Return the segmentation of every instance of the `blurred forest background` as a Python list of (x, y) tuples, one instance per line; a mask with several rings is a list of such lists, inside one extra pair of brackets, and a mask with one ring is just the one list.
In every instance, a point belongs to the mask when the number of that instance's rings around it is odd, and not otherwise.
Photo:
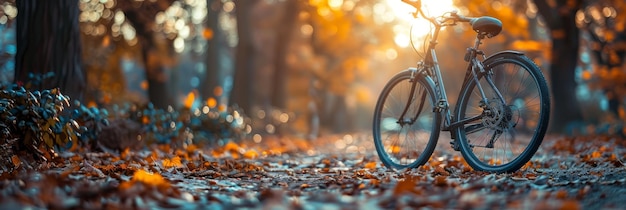
[[(198, 111), (216, 110), (223, 111), (235, 103), (249, 116), (263, 122), (260, 132), (273, 133), (283, 130), (312, 137), (325, 132), (344, 132), (370, 129), (373, 106), (385, 82), (397, 72), (415, 64), (424, 48), (423, 39), (430, 30), (424, 20), (412, 20), (411, 7), (396, 0), (78, 0), (43, 1), (29, 0), (3, 0), (0, 4), (0, 83), (7, 84), (28, 80), (28, 73), (57, 72), (57, 81), (42, 85), (60, 86), (63, 93), (90, 106), (105, 107), (128, 102), (142, 104), (150, 102), (157, 108), (187, 108)], [(583, 132), (604, 131), (617, 134), (624, 131), (626, 84), (626, 11), (626, 3), (622, 0), (424, 0), (425, 10), (436, 16), (455, 9), (467, 16), (492, 16), (503, 20), (504, 29), (501, 35), (485, 41), (483, 50), (488, 54), (507, 49), (524, 51), (542, 68), (551, 85), (554, 115), (551, 119), (553, 132), (583, 128)], [(451, 104), (455, 102), (466, 65), (463, 59), (466, 47), (471, 46), (475, 35), (466, 24), (445, 29), (439, 40), (438, 52)], [(51, 39), (64, 40), (63, 44), (50, 46)]]

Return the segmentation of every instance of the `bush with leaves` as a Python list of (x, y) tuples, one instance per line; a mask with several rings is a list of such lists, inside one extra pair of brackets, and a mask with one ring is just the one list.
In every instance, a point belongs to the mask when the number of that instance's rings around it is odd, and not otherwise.
[[(242, 138), (251, 131), (250, 119), (241, 114), (241, 110), (236, 107), (230, 107), (225, 110), (209, 109), (206, 105), (201, 109), (194, 109), (184, 108), (176, 110), (170, 107), (166, 110), (156, 109), (150, 104), (145, 105), (129, 104), (121, 106), (112, 106), (110, 111), (104, 108), (88, 107), (75, 100), (72, 104), (69, 97), (62, 94), (58, 88), (40, 91), (29, 89), (54, 76), (53, 72), (41, 75), (29, 74), (31, 80), (24, 84), (15, 84), (8, 86), (0, 86), (0, 149), (6, 151), (0, 155), (0, 175), (13, 172), (18, 168), (38, 168), (39, 164), (56, 156), (55, 151), (72, 148), (77, 148), (81, 150), (122, 150), (129, 147), (136, 148), (152, 143), (169, 144), (176, 146), (182, 146), (190, 144), (194, 141), (211, 143), (228, 141)], [(27, 164), (22, 164), (24, 159)]]
[(80, 135), (78, 124), (72, 120), (67, 121), (62, 119), (61, 115), (66, 108), (69, 107), (69, 98), (61, 93), (59, 89), (55, 89), (40, 91), (29, 91), (22, 87), (17, 85), (13, 85), (9, 88), (2, 88), (0, 91), (0, 146), (6, 151), (1, 154), (0, 161), (1, 173), (13, 171), (20, 161), (16, 155), (25, 156), (21, 153), (29, 154), (31, 158), (36, 159), (35, 163), (48, 159), (54, 156), (54, 147), (67, 145), (69, 142), (77, 140)]
[(251, 131), (250, 120), (236, 107), (231, 107), (221, 111), (217, 109), (209, 109), (207, 105), (200, 109), (191, 110), (186, 108), (176, 110), (172, 108), (166, 110), (156, 109), (150, 104), (143, 106), (129, 104), (122, 106), (112, 106), (110, 110), (94, 107), (87, 107), (77, 101), (73, 102), (58, 89), (38, 91), (30, 91), (19, 85), (12, 85), (8, 87), (0, 87), (0, 148), (8, 152), (0, 153), (0, 174), (15, 171), (25, 159), (30, 168), (37, 168), (38, 164), (56, 156), (55, 151), (66, 149), (71, 147), (89, 150), (109, 149), (120, 150), (130, 147), (136, 148), (153, 143), (181, 146), (187, 145), (193, 142), (217, 143), (244, 138)]

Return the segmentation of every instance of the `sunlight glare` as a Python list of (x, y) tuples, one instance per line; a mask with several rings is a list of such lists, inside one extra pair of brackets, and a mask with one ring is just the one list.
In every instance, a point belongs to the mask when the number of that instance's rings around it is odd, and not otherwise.
[[(395, 42), (400, 47), (408, 47), (410, 44), (408, 40), (412, 24), (413, 26), (412, 36), (414, 41), (416, 40), (423, 39), (430, 31), (431, 24), (421, 16), (415, 19), (412, 14), (416, 10), (411, 6), (399, 0), (387, 0), (386, 3), (392, 10), (399, 22), (400, 27), (394, 27), (394, 29), (400, 28), (400, 30), (394, 30), (395, 34)], [(426, 16), (439, 16), (447, 12), (458, 10), (454, 5), (452, 0), (422, 0), (422, 9), (426, 14)], [(415, 42), (416, 46), (422, 45), (422, 42)]]
[(344, 3), (343, 0), (329, 0), (328, 3), (330, 7), (334, 10), (338, 10), (343, 4)]

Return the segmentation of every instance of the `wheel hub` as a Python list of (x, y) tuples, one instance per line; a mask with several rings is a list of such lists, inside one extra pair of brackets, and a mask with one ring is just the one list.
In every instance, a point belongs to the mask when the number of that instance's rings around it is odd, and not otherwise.
[(492, 99), (487, 105), (484, 110), (484, 116), (481, 121), (483, 125), (489, 128), (499, 131), (503, 131), (510, 128), (514, 127), (516, 124), (516, 120), (514, 120), (514, 110), (517, 110), (514, 105), (506, 105), (496, 99)]
[(404, 118), (400, 119), (396, 122), (401, 126), (403, 126), (408, 124), (408, 125), (412, 124), (412, 120), (408, 118)]

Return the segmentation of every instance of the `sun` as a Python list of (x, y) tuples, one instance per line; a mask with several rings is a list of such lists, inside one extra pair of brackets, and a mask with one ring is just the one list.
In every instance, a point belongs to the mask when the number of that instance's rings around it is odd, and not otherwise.
[[(416, 18), (415, 19), (411, 13), (416, 11), (413, 7), (399, 0), (385, 0), (386, 4), (390, 7), (399, 21), (398, 25), (394, 26), (393, 30), (395, 34), (394, 39), (395, 43), (400, 47), (406, 47), (410, 46), (410, 34), (412, 35), (414, 40), (418, 39), (423, 39), (430, 31), (431, 23), (421, 17)], [(454, 5), (452, 0), (422, 0), (422, 11), (426, 13), (426, 16), (437, 16), (457, 9)], [(412, 34), (411, 33), (411, 25), (413, 25), (413, 29)], [(420, 42), (415, 43), (421, 45), (421, 42)]]

